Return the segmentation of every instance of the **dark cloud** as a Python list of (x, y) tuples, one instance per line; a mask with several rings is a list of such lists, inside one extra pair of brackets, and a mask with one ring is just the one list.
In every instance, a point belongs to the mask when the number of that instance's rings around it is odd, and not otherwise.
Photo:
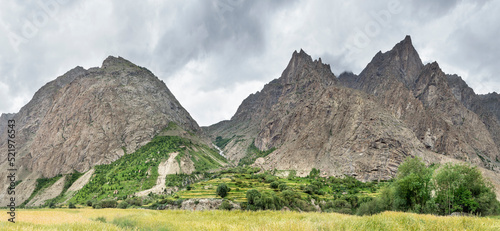
[(87, 68), (97, 66), (109, 55), (122, 56), (139, 65), (146, 67), (166, 82), (170, 89), (199, 123), (205, 126), (231, 117), (242, 100), (249, 94), (261, 89), (266, 82), (278, 77), (286, 66), (294, 50), (304, 49), (315, 59), (321, 57), (324, 62), (330, 64), (336, 76), (345, 70), (359, 73), (379, 50), (387, 51), (409, 33), (423, 60), (430, 61), (437, 60), (445, 72), (461, 74), (475, 90), (482, 93), (500, 89), (500, 81), (495, 76), (500, 70), (496, 63), (500, 49), (495, 39), (499, 37), (499, 3), (492, 1), (397, 1), (308, 1), (304, 0), (286, 1), (246, 1), (240, 0), (176, 1), (102, 1), (94, 0), (82, 1), (54, 0), (34, 1), (28, 3), (17, 1), (6, 1), (0, 10), (0, 40), (0, 98), (0, 112), (14, 112), (29, 101), (36, 91), (47, 82), (78, 65)]

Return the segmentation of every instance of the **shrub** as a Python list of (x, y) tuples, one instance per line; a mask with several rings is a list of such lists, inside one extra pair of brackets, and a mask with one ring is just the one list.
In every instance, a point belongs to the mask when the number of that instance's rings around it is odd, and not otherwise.
[(102, 208), (116, 208), (117, 206), (117, 201), (113, 200), (104, 200), (99, 203)]
[(68, 206), (68, 208), (72, 209), (76, 208), (76, 207), (71, 201)]
[(93, 205), (93, 201), (89, 200), (87, 200), (86, 203), (87, 206), (92, 206)]
[(278, 189), (281, 191), (283, 191), (287, 189), (288, 187), (286, 183), (281, 183), (278, 185)]
[(126, 201), (123, 201), (118, 204), (118, 208), (122, 209), (126, 209), (129, 205)]
[(279, 185), (279, 182), (277, 181), (273, 181), (272, 183), (271, 181), (270, 187), (274, 189), (277, 189)]
[(233, 207), (229, 202), (228, 200), (223, 200), (222, 204), (220, 205), (218, 209), (221, 210), (231, 210)]
[(264, 178), (264, 180), (266, 183), (270, 183), (276, 180), (276, 178), (274, 176), (268, 175)]

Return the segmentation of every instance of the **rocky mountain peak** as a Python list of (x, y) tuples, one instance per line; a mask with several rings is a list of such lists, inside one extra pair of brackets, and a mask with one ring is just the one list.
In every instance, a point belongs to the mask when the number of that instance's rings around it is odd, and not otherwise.
[[(111, 163), (127, 152), (132, 152), (148, 142), (160, 131), (173, 122), (186, 131), (197, 133), (200, 129), (198, 125), (170, 92), (166, 85), (149, 71), (134, 64), (123, 58), (109, 56), (103, 63), (102, 68), (91, 68), (87, 70), (81, 67), (76, 67), (38, 90), (31, 101), (15, 114), (18, 149), (19, 165), (33, 174), (40, 174), (45, 177), (52, 177), (58, 174), (70, 172), (74, 170), (82, 172), (97, 164)], [(5, 135), (0, 138), (0, 147), (5, 147)], [(8, 116), (1, 116), (0, 124), (4, 122)]]
[(83, 76), (87, 73), (87, 70), (80, 66), (77, 66), (56, 79), (54, 82), (58, 87), (62, 87), (70, 83), (78, 77)]
[(117, 57), (112, 56), (108, 56), (103, 62), (101, 68), (102, 69), (110, 71), (121, 70), (123, 70), (132, 68), (136, 68), (139, 67), (128, 60), (127, 60), (119, 56)]
[[(287, 67), (283, 72), (281, 78), (285, 84), (290, 84), (299, 82), (304, 81), (304, 77), (321, 77), (319, 78), (328, 77), (322, 80), (326, 83), (331, 84), (332, 82), (336, 82), (336, 78), (331, 71), (330, 65), (324, 64), (320, 57), (318, 60), (314, 60), (306, 52), (301, 49), (299, 52), (294, 51)], [(304, 74), (311, 71), (317, 74), (310, 74), (306, 75)]]

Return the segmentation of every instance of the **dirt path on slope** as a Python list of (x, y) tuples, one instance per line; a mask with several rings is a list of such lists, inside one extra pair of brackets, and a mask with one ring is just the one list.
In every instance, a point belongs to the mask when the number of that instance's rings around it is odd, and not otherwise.
[(180, 153), (176, 152), (174, 153), (170, 153), (169, 156), (168, 160), (161, 162), (158, 167), (158, 176), (156, 184), (153, 188), (139, 192), (138, 191), (135, 195), (140, 197), (145, 196), (152, 192), (154, 194), (159, 194), (163, 192), (166, 188), (165, 183), (166, 183), (165, 179), (167, 174), (173, 174), (180, 173), (180, 170), (179, 165), (176, 159), (174, 158)]

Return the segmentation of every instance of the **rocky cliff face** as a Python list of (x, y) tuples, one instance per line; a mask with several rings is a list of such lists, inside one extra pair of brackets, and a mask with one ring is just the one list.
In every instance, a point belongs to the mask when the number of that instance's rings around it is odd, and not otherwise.
[(232, 119), (212, 126), (206, 129), (214, 136), (233, 137), (245, 137), (247, 142), (241, 142), (241, 139), (234, 139), (225, 147), (226, 155), (237, 162), (244, 155), (246, 148), (252, 141), (260, 150), (277, 149), (269, 155), (256, 161), (256, 165), (269, 169), (298, 170), (298, 175), (306, 175), (313, 168), (319, 168), (323, 175), (341, 176), (345, 174), (351, 175), (363, 180), (387, 179), (394, 175), (399, 164), (408, 156), (420, 156), (430, 162), (435, 160), (432, 155), (405, 124), (379, 106), (372, 96), (340, 85), (328, 66), (319, 60), (314, 60), (304, 52), (300, 51), (293, 54), (289, 64), (280, 78), (268, 83), (262, 91), (252, 95), (245, 99)]
[(361, 73), (357, 76), (342, 76), (339, 80), (343, 85), (360, 90), (375, 96), (380, 105), (406, 124), (410, 128), (426, 147), (430, 151), (445, 155), (492, 169), (498, 166), (489, 164), (499, 156), (498, 146), (495, 142), (496, 136), (496, 128), (492, 129), (487, 128), (498, 126), (498, 123), (493, 123), (489, 126), (484, 123), (485, 119), (475, 113), (470, 89), (465, 88), (465, 83), (451, 84), (447, 75), (442, 72), (437, 63), (428, 64), (424, 66), (412, 44), (409, 35), (404, 40), (396, 45), (392, 50), (385, 53), (379, 52)]
[(304, 51), (295, 52), (281, 77), (270, 82), (262, 90), (245, 99), (232, 119), (211, 126), (205, 129), (214, 138), (218, 136), (231, 140), (224, 148), (226, 155), (235, 162), (244, 157), (246, 149), (253, 142), (259, 150), (277, 149), (266, 157), (258, 159), (254, 164), (268, 169), (298, 170), (299, 175), (306, 175), (313, 167), (320, 169), (323, 175), (352, 175), (362, 180), (387, 179), (394, 176), (398, 165), (408, 156), (422, 156), (427, 163), (455, 159), (475, 164), (498, 172), (498, 165), (495, 161), (499, 156), (498, 146), (495, 142), (498, 124), (493, 117), (478, 115), (468, 104), (474, 104), (467, 89), (453, 85), (437, 63), (423, 64), (408, 36), (391, 50), (385, 53), (379, 52), (360, 74), (344, 73), (337, 79), (331, 72), (329, 66), (318, 60), (313, 61)]
[[(77, 67), (42, 87), (34, 96), (32, 100), (13, 116), (16, 121), (16, 140), (18, 153), (16, 163), (20, 175), (18, 180), (23, 180), (20, 187), (38, 177), (52, 177), (61, 173), (68, 173), (74, 170), (82, 172), (89, 170), (93, 165), (110, 163), (126, 153), (130, 153), (148, 142), (170, 122), (175, 122), (185, 130), (197, 133), (201, 131), (197, 124), (175, 98), (165, 85), (147, 69), (137, 66), (122, 58), (108, 57), (99, 68), (91, 68), (87, 70)], [(0, 142), (1, 149), (5, 150), (6, 137), (3, 133)], [(3, 182), (6, 177), (2, 176), (0, 182), (3, 188), (7, 184)], [(6, 160), (2, 159), (2, 167), (6, 165)]]

